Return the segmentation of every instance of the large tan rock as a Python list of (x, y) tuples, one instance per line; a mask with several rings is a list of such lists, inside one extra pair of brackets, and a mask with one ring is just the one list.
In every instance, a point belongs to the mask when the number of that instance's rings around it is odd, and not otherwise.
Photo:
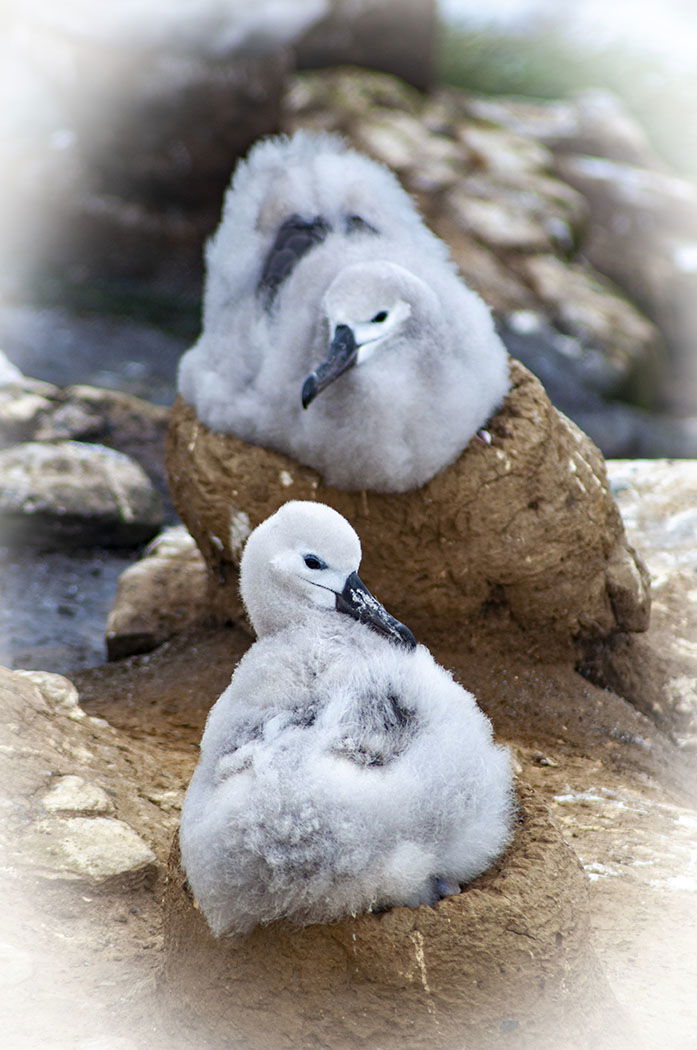
[(206, 587), (206, 573), (200, 553), (184, 526), (175, 526), (164, 530), (148, 547), (143, 557), (125, 570), (120, 577), (115, 601), (107, 619), (106, 642), (109, 659), (119, 659), (136, 653), (149, 652), (175, 634), (179, 633), (205, 615)]
[(233, 436), (215, 434), (198, 421), (192, 409), (180, 399), (172, 410), (168, 440), (167, 465), (173, 501), (198, 545), (209, 568), (211, 603), (224, 618), (240, 615), (236, 570), (245, 538), (254, 527), (289, 499), (315, 499), (333, 506), (355, 526), (363, 545), (362, 577), (381, 600), (421, 638), (434, 644), (442, 637), (470, 637), (472, 632), (505, 631), (507, 648), (518, 644), (546, 655), (570, 653), (573, 638), (604, 637), (619, 631), (644, 631), (649, 615), (648, 578), (642, 563), (627, 543), (620, 516), (610, 495), (602, 456), (589, 439), (552, 407), (540, 383), (518, 363), (511, 362), (511, 393), (489, 426), (491, 444), (474, 438), (456, 461), (420, 488), (404, 495), (340, 491), (324, 484), (318, 474), (285, 456), (247, 444)]
[(87, 715), (79, 703), (78, 692), (73, 683), (61, 675), (31, 670), (11, 671), (0, 666), (0, 795), (6, 802), (0, 829), (0, 849), (3, 855), (2, 892), (7, 896), (40, 884), (42, 893), (51, 884), (86, 891), (125, 892), (151, 885), (157, 873), (157, 857), (151, 846), (167, 834), (166, 822), (158, 808), (143, 797), (138, 798), (128, 779), (131, 770), (138, 766), (154, 794), (158, 787), (159, 764), (144, 747), (132, 741), (129, 755), (112, 728), (101, 718)]
[(691, 754), (697, 751), (697, 590), (695, 574), (697, 559), (697, 460), (616, 460), (608, 462), (608, 473), (628, 534), (644, 559), (652, 577), (652, 615), (650, 631), (641, 636), (619, 635), (606, 644), (591, 642), (586, 648), (582, 665), (585, 674), (628, 699)]
[(96, 544), (111, 547), (135, 546), (152, 538), (164, 520), (162, 501), (142, 468), (129, 456), (98, 444), (72, 441), (39, 442), (34, 440), (0, 451), (0, 513), (3, 543), (35, 544), (67, 548)]
[(435, 908), (396, 908), (380, 915), (368, 914), (330, 924), (300, 928), (280, 920), (239, 939), (214, 939), (190, 896), (179, 862), (176, 840), (171, 854), (165, 902), (165, 958), (162, 987), (176, 1023), (212, 1045), (224, 1045), (232, 1032), (239, 1045), (267, 1050), (289, 1050), (311, 1045), (336, 1050), (367, 1046), (390, 1050), (435, 1050), (452, 1047), (499, 1048), (510, 1040), (516, 1048), (617, 1047), (628, 1045), (629, 1032), (590, 948), (587, 882), (578, 861), (548, 817), (545, 805), (530, 792), (523, 790), (521, 815), (513, 845), (498, 865), (459, 894), (443, 901)]

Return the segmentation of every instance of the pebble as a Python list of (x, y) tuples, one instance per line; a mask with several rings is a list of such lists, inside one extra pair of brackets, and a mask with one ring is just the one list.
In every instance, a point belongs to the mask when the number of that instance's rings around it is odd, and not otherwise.
[(42, 807), (50, 812), (88, 814), (86, 813), (100, 814), (107, 813), (113, 810), (113, 805), (107, 793), (100, 787), (76, 775), (66, 775), (57, 779), (49, 791), (42, 799)]
[(154, 873), (155, 854), (139, 835), (124, 821), (101, 816), (87, 817), (52, 816), (34, 821), (25, 832), (18, 837), (23, 859), (37, 874), (46, 879), (88, 883), (92, 885), (106, 885), (123, 882), (138, 883)]

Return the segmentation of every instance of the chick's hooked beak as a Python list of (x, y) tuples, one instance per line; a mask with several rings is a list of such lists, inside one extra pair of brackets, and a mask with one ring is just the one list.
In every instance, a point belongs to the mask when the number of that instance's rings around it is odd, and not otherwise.
[(331, 383), (356, 363), (358, 349), (353, 331), (348, 325), (341, 324), (336, 327), (327, 358), (310, 375), (304, 382), (301, 395), (303, 408), (307, 408), (317, 395)]
[(367, 625), (390, 640), (411, 650), (417, 646), (416, 640), (411, 630), (391, 615), (366, 587), (355, 571), (347, 577), (343, 591), (336, 594), (336, 609)]

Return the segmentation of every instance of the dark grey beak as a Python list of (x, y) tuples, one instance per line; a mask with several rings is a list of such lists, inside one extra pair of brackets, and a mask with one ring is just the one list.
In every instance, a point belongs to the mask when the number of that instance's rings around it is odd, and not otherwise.
[(302, 402), (303, 408), (307, 408), (317, 395), (332, 382), (356, 363), (357, 347), (352, 329), (346, 325), (337, 325), (331, 344), (328, 356), (305, 381), (302, 388)]
[(411, 650), (417, 647), (415, 637), (409, 629), (390, 614), (365, 586), (356, 572), (349, 574), (342, 592), (336, 595), (336, 609), (367, 625), (390, 640)]

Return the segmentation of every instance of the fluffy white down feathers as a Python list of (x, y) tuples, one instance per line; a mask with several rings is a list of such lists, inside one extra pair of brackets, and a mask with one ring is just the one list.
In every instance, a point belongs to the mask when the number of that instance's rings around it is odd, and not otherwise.
[(387, 168), (351, 150), (337, 136), (300, 131), (290, 138), (278, 137), (259, 142), (235, 172), (219, 227), (208, 248), (203, 327), (199, 341), (181, 359), (178, 389), (206, 426), (291, 455), (318, 470), (328, 482), (340, 488), (398, 492), (419, 486), (454, 459), (502, 402), (508, 387), (507, 358), (486, 306), (458, 275), (444, 244), (425, 227), (413, 203)]
[(230, 684), (211, 711), (201, 743), (201, 756), (184, 801), (180, 834), (183, 865), (194, 894), (214, 934), (241, 934), (281, 916), (304, 925), (395, 905), (431, 904), (488, 868), (509, 841), (513, 810), (510, 763), (507, 752), (493, 742), (490, 723), (474, 701), (409, 633), (393, 634), (394, 621), (374, 599), (358, 613), (340, 595), (361, 596), (356, 571), (360, 557), (359, 539), (343, 517), (319, 503), (288, 503), (251, 534), (242, 559), (242, 594), (259, 638), (239, 663)]

